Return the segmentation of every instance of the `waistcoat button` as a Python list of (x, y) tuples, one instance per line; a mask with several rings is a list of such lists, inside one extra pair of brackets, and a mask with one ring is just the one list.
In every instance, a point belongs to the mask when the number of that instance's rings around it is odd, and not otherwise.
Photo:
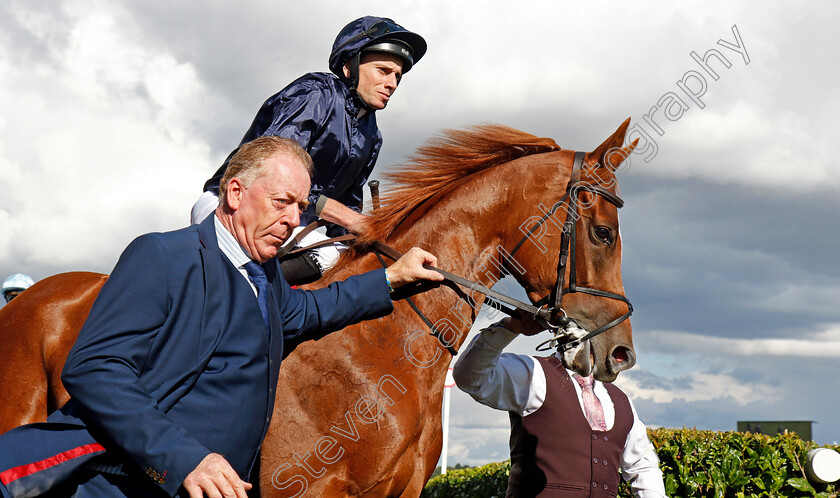
[(593, 463), (597, 464), (598, 463), (598, 459), (597, 458), (593, 458)]
[(592, 481), (594, 482), (592, 482), (592, 487), (595, 488), (597, 487), (597, 482)]

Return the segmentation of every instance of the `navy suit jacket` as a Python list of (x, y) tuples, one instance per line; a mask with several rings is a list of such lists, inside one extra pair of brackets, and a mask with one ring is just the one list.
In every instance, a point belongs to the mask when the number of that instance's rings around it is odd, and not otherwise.
[[(51, 422), (83, 430), (126, 465), (124, 469), (132, 474), (145, 471), (168, 495), (174, 495), (184, 479), (208, 453), (219, 450), (206, 446), (207, 435), (196, 434), (182, 413), (174, 415), (190, 396), (215, 397), (209, 405), (225, 411), (241, 403), (232, 392), (220, 389), (208, 394), (191, 392), (212, 361), (224, 366), (227, 359), (216, 358), (218, 347), (226, 340), (253, 340), (253, 359), (265, 360), (268, 385), (254, 390), (252, 396), (268, 396), (266, 400), (253, 400), (257, 406), (267, 407), (267, 413), (240, 413), (238, 423), (257, 428), (257, 447), (267, 431), (285, 340), (316, 339), (352, 323), (385, 315), (393, 310), (383, 270), (372, 271), (315, 291), (292, 290), (283, 277), (275, 258), (264, 265), (270, 284), (271, 337), (267, 333), (252, 289), (218, 247), (212, 214), (203, 223), (173, 232), (147, 234), (130, 243), (97, 298), (75, 344), (66, 361), (62, 379), (72, 399), (45, 424), (32, 424), (41, 433)], [(67, 438), (71, 447), (86, 442), (85, 435)], [(254, 460), (238, 467), (237, 471), (245, 479)], [(64, 442), (57, 436), (55, 451), (68, 451)], [(238, 445), (239, 441), (221, 441), (226, 448)], [(236, 381), (237, 368), (224, 372)], [(200, 420), (209, 413), (189, 414)], [(0, 473), (7, 467), (10, 463), (0, 461)], [(4, 451), (4, 435), (0, 440), (0, 454)], [(225, 435), (213, 434), (217, 444)]]

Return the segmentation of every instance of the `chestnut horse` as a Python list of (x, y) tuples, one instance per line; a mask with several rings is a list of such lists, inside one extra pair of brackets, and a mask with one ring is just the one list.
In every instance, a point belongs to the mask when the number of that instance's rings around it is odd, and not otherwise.
[[(442, 333), (440, 338), (431, 337), (428, 325), (406, 300), (397, 300), (394, 313), (297, 346), (282, 364), (272, 424), (263, 444), (260, 471), (260, 494), (267, 497), (372, 495), (377, 496), (418, 496), (437, 463), (442, 445), (441, 422), (442, 385), (451, 357), (444, 346), (461, 347), (484, 299), (475, 292), (452, 285), (435, 288), (412, 298), (420, 311)], [(566, 211), (560, 208), (546, 218), (547, 211), (567, 192), (575, 152), (559, 148), (554, 141), (500, 126), (482, 126), (469, 131), (452, 131), (420, 149), (412, 162), (389, 176), (394, 185), (370, 219), (366, 236), (314, 287), (382, 266), (380, 261), (364, 244), (379, 239), (401, 251), (417, 245), (437, 255), (441, 268), (490, 287), (508, 273), (522, 286), (533, 303), (549, 295), (557, 279), (557, 258)], [(36, 284), (0, 311), (0, 383), (3, 393), (0, 409), (0, 432), (27, 422), (40, 421), (69, 398), (59, 382), (60, 368), (106, 276), (89, 273), (72, 273), (53, 276)], [(572, 259), (577, 285), (623, 296), (617, 206), (594, 193), (580, 190), (574, 244), (577, 257)], [(626, 319), (590, 340), (596, 378), (608, 382), (635, 363), (630, 322)], [(622, 147), (629, 120), (592, 152), (585, 154), (580, 180), (616, 193), (614, 170), (634, 146)], [(629, 312), (625, 301), (573, 292), (564, 296), (563, 310), (583, 328), (592, 331)]]

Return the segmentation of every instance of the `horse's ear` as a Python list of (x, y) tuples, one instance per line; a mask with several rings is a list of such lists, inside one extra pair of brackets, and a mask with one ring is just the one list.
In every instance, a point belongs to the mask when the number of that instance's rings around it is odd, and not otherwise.
[(622, 148), (627, 130), (631, 119), (627, 118), (618, 128), (615, 132), (593, 151), (587, 155), (586, 161), (589, 165), (596, 163), (601, 167), (606, 167), (611, 171), (615, 171), (622, 161), (627, 158), (638, 143), (638, 137), (632, 144)]

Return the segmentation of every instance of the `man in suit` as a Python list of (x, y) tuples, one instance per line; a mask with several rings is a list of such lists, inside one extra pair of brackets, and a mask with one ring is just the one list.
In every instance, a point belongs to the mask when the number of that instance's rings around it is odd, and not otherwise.
[(218, 210), (199, 224), (178, 231), (140, 236), (125, 250), (98, 297), (65, 364), (62, 380), (72, 399), (44, 423), (15, 429), (0, 437), (0, 477), (2, 496), (26, 496), (59, 486), (60, 495), (93, 496), (234, 496), (244, 498), (251, 485), (248, 481), (270, 421), (284, 340), (316, 339), (352, 323), (388, 314), (392, 309), (389, 293), (396, 287), (422, 279), (441, 280), (440, 274), (422, 268), (424, 263), (437, 264), (432, 255), (415, 247), (388, 269), (358, 275), (316, 291), (290, 289), (274, 256), (299, 222), (300, 213), (307, 205), (312, 160), (293, 140), (265, 136), (243, 146), (232, 160), (223, 180)]
[[(511, 453), (511, 468), (506, 496), (510, 498), (545, 496), (572, 496), (609, 497), (618, 494), (619, 470), (637, 498), (661, 498), (666, 496), (657, 454), (629, 398), (616, 386), (593, 380), (591, 373), (583, 378), (568, 367), (579, 362), (583, 353), (590, 361), (581, 364), (592, 365), (589, 350), (585, 342), (569, 349), (560, 349), (551, 357), (537, 357), (501, 352), (519, 334), (534, 335), (543, 329), (534, 320), (505, 319), (481, 331), (461, 353), (454, 367), (453, 375), (458, 387), (482, 404), (509, 412), (511, 423), (510, 449)], [(581, 338), (587, 333), (572, 323), (566, 330), (574, 337)]]

